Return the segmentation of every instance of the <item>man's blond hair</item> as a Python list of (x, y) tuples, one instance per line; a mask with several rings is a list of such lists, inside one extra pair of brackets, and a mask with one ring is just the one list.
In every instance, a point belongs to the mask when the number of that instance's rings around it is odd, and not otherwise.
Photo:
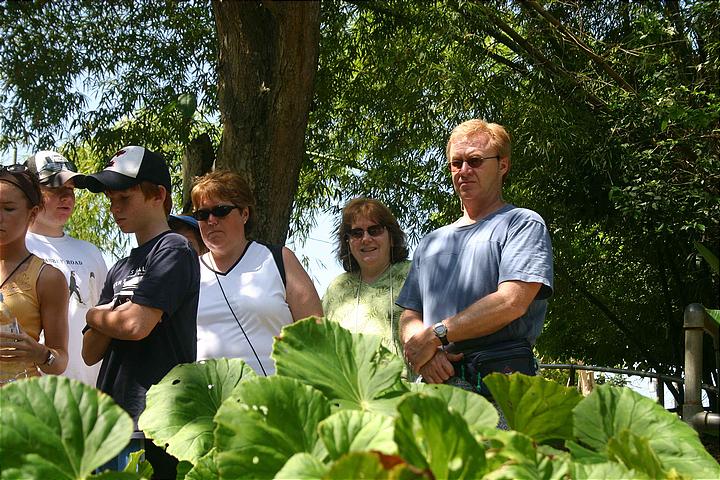
[(510, 136), (503, 126), (495, 123), (489, 123), (480, 119), (472, 119), (462, 123), (454, 128), (449, 138), (446, 148), (446, 156), (449, 160), (450, 147), (453, 142), (462, 139), (466, 139), (475, 137), (479, 135), (487, 135), (490, 139), (490, 146), (495, 149), (500, 157), (505, 157), (509, 158), (511, 154), (511, 141)]

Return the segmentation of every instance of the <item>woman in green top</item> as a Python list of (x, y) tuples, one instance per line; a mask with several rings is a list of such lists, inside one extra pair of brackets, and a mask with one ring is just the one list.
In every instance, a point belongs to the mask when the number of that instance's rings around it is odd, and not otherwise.
[(398, 334), (398, 324), (402, 309), (394, 304), (409, 270), (408, 252), (406, 238), (395, 217), (386, 206), (376, 200), (365, 198), (357, 198), (350, 201), (343, 210), (342, 219), (337, 232), (337, 256), (346, 272), (335, 278), (328, 288), (323, 298), (323, 309), (328, 319), (339, 322), (344, 328), (356, 333), (380, 335), (385, 347), (402, 358), (402, 348)]

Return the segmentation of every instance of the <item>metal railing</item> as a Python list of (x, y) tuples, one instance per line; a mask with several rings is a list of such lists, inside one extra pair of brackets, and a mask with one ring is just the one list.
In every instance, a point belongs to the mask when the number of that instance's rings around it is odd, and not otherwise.
[(695, 303), (687, 306), (684, 313), (685, 349), (685, 394), (682, 409), (682, 419), (699, 431), (705, 430), (716, 429), (720, 427), (720, 414), (707, 412), (703, 408), (701, 399), (703, 364), (703, 337), (706, 332), (712, 337), (716, 364), (716, 368), (720, 369), (720, 337), (718, 325), (708, 317), (706, 310), (702, 305)]
[[(569, 385), (573, 386), (577, 385), (576, 377), (577, 371), (593, 371), (631, 376), (636, 376), (646, 378), (652, 378), (663, 382), (663, 383), (658, 382), (658, 386), (656, 390), (657, 398), (657, 402), (664, 406), (664, 382), (669, 382), (680, 384), (684, 384), (683, 378), (653, 372), (588, 365), (570, 364), (540, 364), (540, 369), (552, 369), (569, 370)], [(709, 392), (717, 392), (717, 387), (706, 384), (702, 384), (702, 388)]]
[(702, 383), (703, 335), (706, 333), (712, 336), (716, 363), (716, 367), (720, 372), (720, 336), (718, 325), (709, 318), (703, 306), (699, 304), (689, 304), (684, 311), (685, 355), (684, 378), (651, 372), (598, 366), (570, 364), (540, 364), (540, 369), (554, 369), (569, 370), (569, 386), (577, 385), (576, 378), (577, 371), (593, 371), (657, 379), (657, 402), (664, 406), (664, 383), (670, 382), (684, 386), (684, 401), (681, 407), (681, 415), (684, 421), (698, 430), (702, 431), (720, 428), (720, 414), (705, 411), (702, 405), (701, 393), (703, 389), (710, 394), (715, 394), (720, 406), (720, 389), (716, 386)]

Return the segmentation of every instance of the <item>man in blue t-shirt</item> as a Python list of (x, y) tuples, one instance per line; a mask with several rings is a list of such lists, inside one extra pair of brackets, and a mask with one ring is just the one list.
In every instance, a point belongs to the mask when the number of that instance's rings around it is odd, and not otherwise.
[(502, 126), (480, 120), (470, 120), (456, 127), (451, 134), (446, 151), (454, 188), (461, 200), (463, 215), (455, 222), (426, 235), (416, 249), (409, 274), (396, 303), (405, 309), (400, 320), (400, 332), (407, 361), (429, 383), (442, 383), (453, 377), (459, 377), (470, 383), (475, 391), (489, 395), (481, 381), (482, 376), (493, 371), (535, 373), (532, 346), (541, 331), (549, 297), (553, 289), (552, 247), (545, 223), (537, 213), (505, 203), (502, 197), (502, 184), (510, 168), (510, 137)]
[[(131, 415), (136, 425), (138, 418), (145, 408), (147, 390), (162, 379), (175, 365), (196, 361), (196, 321), (199, 292), (199, 266), (196, 254), (185, 237), (170, 231), (167, 218), (172, 206), (170, 173), (163, 157), (143, 147), (129, 146), (117, 152), (102, 171), (85, 177), (80, 186), (94, 192), (104, 192), (110, 201), (110, 212), (121, 231), (135, 234), (138, 246), (131, 251), (129, 256), (118, 261), (109, 271), (97, 306), (89, 310), (86, 316), (87, 327), (84, 332), (82, 354), (88, 366), (103, 360), (96, 386), (108, 394)], [(177, 460), (147, 440), (144, 453), (154, 469), (154, 478), (175, 478)], [(113, 463), (113, 468), (123, 468), (122, 463)]]

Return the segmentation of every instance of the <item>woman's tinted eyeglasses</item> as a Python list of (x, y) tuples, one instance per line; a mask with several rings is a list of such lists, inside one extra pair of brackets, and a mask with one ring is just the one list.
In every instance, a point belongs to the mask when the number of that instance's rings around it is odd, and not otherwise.
[(231, 211), (236, 208), (240, 208), (239, 206), (233, 205), (219, 205), (209, 209), (200, 209), (193, 212), (192, 215), (196, 220), (201, 221), (207, 221), (211, 214), (217, 218), (225, 217), (230, 214)]
[(365, 231), (372, 237), (377, 237), (381, 235), (386, 230), (384, 225), (375, 224), (377, 225), (372, 225), (365, 230), (361, 228), (356, 228), (349, 230), (347, 235), (349, 239), (356, 240), (360, 240), (364, 237)]
[(493, 156), (485, 157), (472, 157), (465, 160), (455, 160), (449, 161), (450, 170), (453, 172), (456, 172), (462, 169), (463, 163), (467, 163), (472, 168), (478, 168), (482, 166), (485, 160), (497, 159), (498, 161), (500, 158), (498, 154)]

